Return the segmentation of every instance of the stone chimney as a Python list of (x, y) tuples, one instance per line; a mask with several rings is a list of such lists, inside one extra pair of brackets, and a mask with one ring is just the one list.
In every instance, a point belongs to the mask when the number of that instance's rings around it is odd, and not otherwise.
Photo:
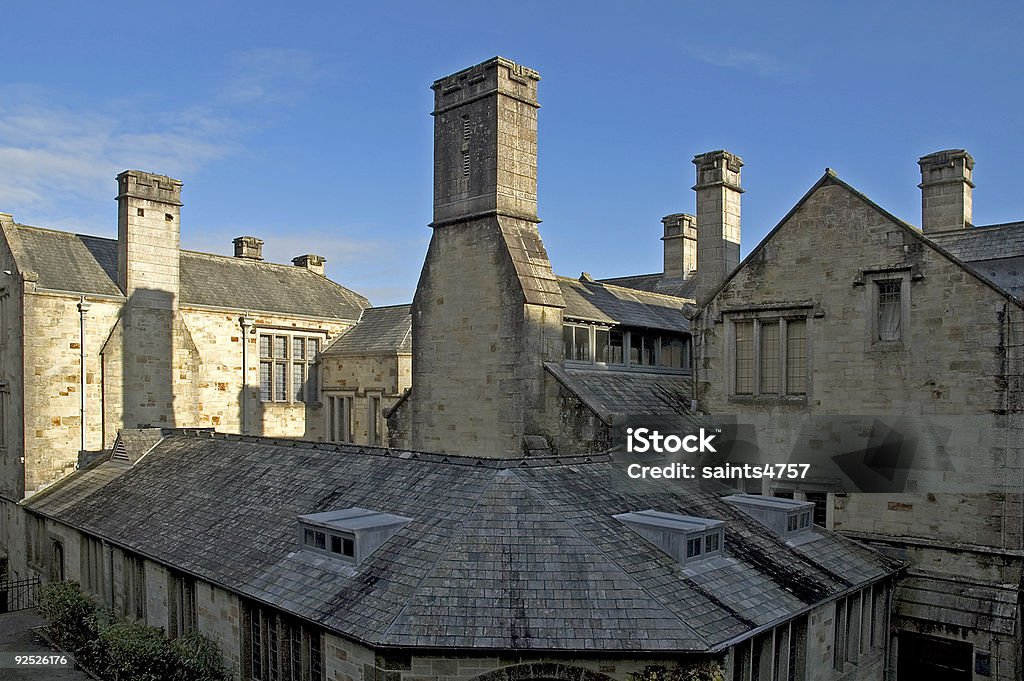
[(263, 261), (262, 248), (265, 241), (253, 236), (240, 236), (233, 239), (234, 251), (234, 257), (246, 259)]
[(431, 239), (413, 301), (413, 390), (401, 407), (409, 416), (408, 448), (485, 457), (519, 457), (529, 450), (527, 438), (544, 436), (545, 362), (562, 360), (562, 296), (537, 227), (537, 72), (499, 57), (434, 82), (434, 214)]
[(678, 213), (663, 217), (664, 235), (661, 239), (664, 243), (664, 263), (663, 278), (668, 279), (683, 279), (688, 273), (697, 269), (697, 221), (693, 215)]
[(920, 158), (918, 162), (921, 170), (922, 182), (918, 185), (922, 192), (922, 231), (928, 233), (964, 229), (972, 226), (972, 192), (974, 185), (972, 178), (974, 159), (964, 149), (952, 149), (933, 153)]
[(123, 292), (137, 306), (171, 309), (177, 309), (179, 290), (180, 210), (181, 181), (164, 176), (136, 170), (128, 170), (118, 174), (118, 283)]
[(703, 305), (739, 264), (740, 244), (740, 199), (742, 192), (740, 171), (743, 163), (741, 158), (727, 151), (719, 150), (695, 156), (692, 162), (696, 165), (696, 183), (693, 188), (696, 193), (697, 215), (697, 278), (696, 295), (698, 304)]
[(298, 267), (304, 268), (312, 272), (321, 276), (325, 276), (324, 265), (326, 258), (322, 256), (313, 254), (305, 254), (292, 259), (292, 263)]

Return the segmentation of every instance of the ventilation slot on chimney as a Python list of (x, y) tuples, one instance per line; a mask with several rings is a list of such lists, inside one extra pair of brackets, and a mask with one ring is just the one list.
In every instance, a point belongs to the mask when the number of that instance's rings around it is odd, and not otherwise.
[(722, 555), (724, 547), (724, 521), (656, 511), (652, 509), (642, 511), (625, 513), (613, 516), (683, 565), (690, 565), (701, 560)]
[(813, 502), (766, 496), (739, 494), (723, 497), (723, 500), (729, 503), (791, 543), (801, 544), (816, 539), (820, 536), (813, 532), (812, 516), (814, 508)]
[(358, 565), (409, 523), (412, 519), (387, 513), (355, 507), (345, 509), (298, 516), (300, 549), (327, 554), (354, 565)]

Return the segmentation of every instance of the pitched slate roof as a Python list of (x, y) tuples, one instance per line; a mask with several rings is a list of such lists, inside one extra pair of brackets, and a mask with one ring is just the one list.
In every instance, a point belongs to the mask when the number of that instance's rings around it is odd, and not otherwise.
[(934, 627), (936, 623), (958, 629), (969, 629), (985, 631), (1004, 636), (1012, 636), (1016, 630), (1016, 626), (1020, 595), (1016, 582), (1002, 585), (965, 582), (962, 578), (953, 579), (937, 575), (909, 575), (900, 581), (895, 596), (895, 612), (896, 616), (924, 620)]
[(412, 353), (411, 304), (366, 308), (357, 324), (349, 329), (321, 354), (321, 356), (346, 355), (362, 355), (388, 353)]
[(696, 271), (688, 273), (683, 279), (666, 279), (662, 273), (657, 273), (606, 278), (597, 281), (618, 286), (689, 299), (695, 301), (696, 293)]
[[(25, 502), (32, 511), (370, 645), (459, 649), (658, 651), (715, 651), (763, 626), (794, 616), (814, 605), (895, 572), (897, 565), (873, 551), (822, 529), (819, 540), (793, 548), (714, 494), (694, 487), (632, 480), (611, 459), (504, 460), (457, 457), (169, 430), (162, 441), (133, 467), (111, 462), (75, 474)], [(401, 515), (413, 520), (359, 565), (298, 549), (297, 516), (355, 506)], [(612, 515), (648, 508), (726, 521), (726, 543), (717, 569), (685, 568)]]
[(564, 318), (651, 329), (682, 331), (689, 330), (689, 323), (682, 310), (688, 301), (675, 297), (608, 284), (587, 279), (578, 279), (558, 276), (558, 284), (565, 302)]
[(969, 262), (1016, 257), (1024, 257), (1024, 221), (987, 226), (979, 226), (965, 229), (926, 234), (928, 238), (961, 261)]
[[(369, 303), (366, 298), (304, 268), (182, 250), (180, 257), (180, 294), (182, 303), (266, 312), (354, 320)], [(122, 295), (117, 283), (117, 240), (20, 225), (15, 225), (14, 254), (20, 270), (37, 272), (39, 287), (78, 293)]]
[(666, 422), (666, 417), (673, 421), (677, 432), (685, 432), (707, 424), (689, 411), (688, 406), (693, 397), (692, 377), (688, 375), (590, 369), (566, 367), (558, 363), (550, 362), (545, 364), (547, 371), (596, 413), (606, 425), (618, 424), (633, 418), (653, 419), (661, 423)]
[(1019, 299), (1024, 300), (1024, 222), (991, 225), (924, 235), (933, 242), (962, 262), (970, 269)]

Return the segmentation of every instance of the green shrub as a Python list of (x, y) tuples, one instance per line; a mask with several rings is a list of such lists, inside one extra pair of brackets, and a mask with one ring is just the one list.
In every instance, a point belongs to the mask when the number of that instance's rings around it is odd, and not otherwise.
[(193, 631), (171, 642), (173, 674), (170, 681), (225, 681), (228, 677), (219, 646), (212, 640), (195, 631)]
[(50, 635), (61, 648), (77, 653), (83, 649), (98, 636), (98, 628), (95, 603), (82, 592), (77, 582), (56, 582), (39, 587), (39, 611), (47, 621)]
[(627, 675), (629, 681), (724, 681), (724, 670), (720, 663), (713, 660), (709, 660), (690, 665), (676, 667), (669, 669), (662, 666), (649, 666), (640, 672), (631, 673)]
[(103, 667), (95, 670), (103, 677), (120, 681), (166, 681), (171, 675), (171, 645), (161, 629), (134, 622), (116, 622), (101, 630), (99, 638), (102, 648), (97, 653), (96, 657), (104, 662)]
[(75, 582), (57, 582), (40, 587), (39, 610), (48, 622), (50, 635), (60, 647), (73, 653), (77, 661), (107, 681), (225, 681), (229, 678), (218, 644), (195, 630), (173, 641), (167, 639), (163, 630), (139, 623), (118, 621), (108, 612), (98, 611), (96, 605)]

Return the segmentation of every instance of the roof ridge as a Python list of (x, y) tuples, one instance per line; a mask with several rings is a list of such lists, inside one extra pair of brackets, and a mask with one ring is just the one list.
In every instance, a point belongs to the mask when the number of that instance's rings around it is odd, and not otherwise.
[[(456, 530), (450, 533), (448, 540), (442, 549), (437, 551), (434, 559), (428, 568), (422, 570), (421, 575), (415, 586), (411, 591), (400, 609), (391, 620), (379, 633), (380, 639), (387, 635), (398, 620), (408, 609), (413, 599), (426, 580), (443, 558), (448, 555), (448, 550), (457, 537), (463, 536), (461, 531), (465, 526), (465, 522), (457, 526)], [(483, 487), (471, 507), (467, 510), (465, 518), (469, 518), (475, 511), (484, 497), (493, 485), (495, 479), (500, 471), (496, 471)]]
[(660, 277), (664, 275), (664, 272), (652, 272), (652, 273), (628, 275), (621, 275), (613, 277), (602, 277), (595, 280), (599, 282), (607, 282), (616, 279), (626, 279), (655, 276)]
[(646, 295), (669, 299), (674, 302), (677, 301), (687, 301), (691, 299), (673, 295), (613, 284), (603, 280), (581, 281), (577, 278), (561, 275), (556, 275), (556, 279), (561, 279), (583, 285), (590, 284), (597, 284), (602, 286), (625, 291), (635, 294)]
[[(695, 640), (702, 642), (706, 650), (710, 651), (712, 647), (705, 635), (697, 631), (678, 613), (672, 608), (667, 605), (653, 592), (638, 581), (633, 574), (610, 557), (603, 549), (598, 546), (572, 523), (543, 496), (533, 489), (516, 471), (512, 469), (511, 474), (538, 502), (559, 518), (561, 522), (596, 552), (603, 556), (618, 571), (641, 592), (645, 594), (664, 611), (674, 619), (686, 630), (691, 632)], [(733, 609), (722, 604), (723, 609), (742, 621), (747, 622), (746, 618), (736, 614)], [(694, 586), (703, 596), (708, 597), (704, 590)]]
[(164, 428), (165, 437), (178, 436), (193, 439), (217, 439), (227, 441), (239, 441), (268, 446), (308, 449), (330, 452), (407, 460), (416, 460), (434, 463), (486, 468), (499, 470), (507, 468), (541, 468), (604, 462), (610, 459), (606, 453), (540, 456), (512, 458), (494, 458), (423, 451), (347, 443), (335, 443), (291, 438), (218, 432), (212, 429), (200, 428)]
[(373, 306), (368, 307), (363, 311), (381, 310), (393, 308), (407, 307), (411, 308), (412, 302), (408, 303), (394, 304), (389, 305)]
[(76, 237), (101, 240), (116, 243), (116, 238), (92, 235), (46, 227), (42, 227), (15, 222), (13, 223), (15, 228), (24, 229)]

